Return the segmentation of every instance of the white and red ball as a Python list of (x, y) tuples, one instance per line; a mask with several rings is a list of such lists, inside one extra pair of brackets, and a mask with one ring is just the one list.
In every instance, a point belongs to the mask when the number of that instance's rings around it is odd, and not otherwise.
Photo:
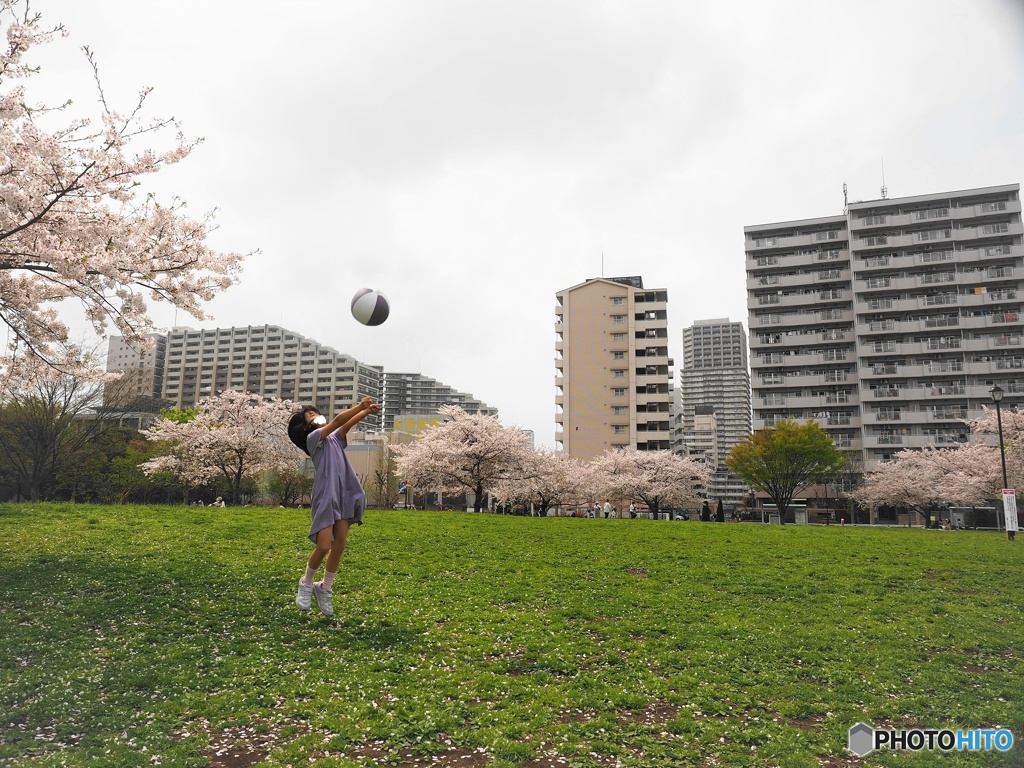
[(353, 317), (362, 324), (369, 326), (376, 326), (381, 324), (388, 318), (390, 309), (388, 300), (384, 294), (379, 291), (367, 288), (363, 288), (356, 292), (352, 299), (351, 310)]

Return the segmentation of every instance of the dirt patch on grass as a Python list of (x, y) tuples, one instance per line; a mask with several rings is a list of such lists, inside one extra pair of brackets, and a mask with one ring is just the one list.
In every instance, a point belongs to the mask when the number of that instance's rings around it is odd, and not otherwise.
[[(312, 732), (312, 728), (303, 721), (288, 721), (268, 722), (215, 729), (204, 718), (177, 733), (182, 739), (198, 734), (204, 734), (210, 743), (206, 752), (208, 768), (250, 768), (261, 764), (270, 757), (272, 751)], [(309, 754), (310, 761), (331, 757), (350, 759), (367, 766), (386, 766), (390, 768), (484, 768), (491, 760), (485, 749), (457, 745), (444, 738), (444, 750), (432, 755), (416, 754), (408, 748), (390, 749), (384, 740), (353, 744), (328, 752), (321, 748), (312, 750)]]
[[(309, 729), (305, 724), (285, 721), (275, 721), (227, 727), (218, 729), (213, 727), (206, 719), (201, 719), (178, 731), (179, 738), (187, 738), (195, 734), (204, 734), (208, 741), (208, 747), (206, 753), (209, 768), (249, 768), (265, 761), (273, 750), (293, 739), (295, 727)], [(282, 732), (287, 728), (291, 734), (287, 737), (283, 737)]]
[(372, 745), (352, 749), (346, 756), (365, 765), (378, 765), (390, 768), (423, 768), (430, 766), (437, 768), (484, 768), (490, 761), (488, 754), (481, 748), (474, 749), (450, 744), (445, 752), (433, 755), (415, 755), (411, 750), (401, 749), (393, 753)]
[(819, 766), (823, 768), (851, 768), (864, 765), (861, 759), (851, 756), (829, 755), (817, 758)]
[(348, 748), (329, 753), (316, 751), (310, 754), (311, 761), (329, 757), (342, 758), (355, 761), (361, 765), (370, 766), (387, 766), (387, 768), (484, 768), (491, 760), (485, 749), (460, 746), (448, 742), (445, 750), (434, 755), (417, 754), (407, 747), (394, 750), (388, 748), (386, 742), (381, 739), (363, 744), (354, 744)]
[(560, 712), (557, 721), (559, 724), (574, 723), (588, 723), (596, 717), (595, 713), (586, 711), (579, 709), (565, 709)]
[(817, 732), (821, 730), (826, 719), (824, 716), (817, 715), (814, 715), (802, 718), (790, 719), (787, 722), (790, 726), (801, 730)]
[(645, 725), (662, 725), (676, 718), (681, 708), (676, 705), (666, 702), (652, 702), (640, 711), (628, 710), (620, 712), (618, 717), (621, 722), (641, 723)]
[(632, 576), (639, 578), (647, 578), (649, 574), (646, 568), (635, 567), (633, 568), (628, 568), (627, 573)]
[[(567, 768), (577, 762), (575, 759), (556, 754), (539, 756), (523, 764), (519, 768)], [(621, 758), (614, 756), (597, 754), (592, 752), (587, 757), (588, 763), (605, 768), (615, 768), (621, 765)]]

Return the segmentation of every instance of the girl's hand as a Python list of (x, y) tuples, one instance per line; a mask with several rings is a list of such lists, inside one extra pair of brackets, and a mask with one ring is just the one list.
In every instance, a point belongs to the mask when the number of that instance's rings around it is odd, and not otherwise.
[(374, 402), (371, 397), (368, 396), (363, 398), (360, 402), (360, 406), (364, 408), (369, 408)]
[(368, 409), (371, 414), (376, 414), (380, 413), (382, 408), (381, 404), (377, 403), (371, 403)]

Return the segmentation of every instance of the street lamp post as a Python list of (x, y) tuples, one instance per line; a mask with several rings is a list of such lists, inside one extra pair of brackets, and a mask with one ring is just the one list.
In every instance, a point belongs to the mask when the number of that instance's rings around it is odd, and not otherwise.
[[(1004, 394), (1004, 390), (996, 384), (991, 388), (990, 393), (992, 399), (996, 406), (998, 436), (1001, 460), (1002, 478), (1003, 482), (1002, 489), (1008, 489), (1008, 482), (1005, 453), (1001, 420), (1001, 408), (1000, 404)], [(1004, 508), (1004, 519), (1007, 523), (1006, 527), (1007, 537), (1010, 541), (1014, 541), (1015, 531), (1010, 530), (1009, 519), (1006, 513), (1005, 505), (1006, 501), (1005, 494), (1003, 494)]]

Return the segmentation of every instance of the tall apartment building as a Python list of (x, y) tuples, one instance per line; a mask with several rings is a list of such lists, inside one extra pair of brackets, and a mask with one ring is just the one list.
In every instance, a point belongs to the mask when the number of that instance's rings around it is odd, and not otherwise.
[(670, 450), (671, 360), (668, 355), (667, 310), (668, 295), (665, 289), (644, 289), (642, 277), (594, 278), (556, 293), (556, 441), (564, 452), (576, 458), (589, 459), (611, 448), (633, 447), (639, 450)]
[(436, 415), (437, 409), (443, 405), (456, 405), (468, 413), (498, 416), (498, 410), (476, 399), (470, 394), (456, 391), (451, 387), (433, 379), (417, 373), (394, 373), (388, 372), (384, 374), (383, 421), (386, 429), (400, 429), (396, 425), (406, 417), (414, 415)]
[(1005, 392), (1004, 407), (1024, 402), (1024, 348), (1021, 315), (1021, 281), (1024, 276), (1024, 237), (1018, 184), (943, 193), (851, 203), (843, 215), (745, 227), (748, 306), (751, 342), (754, 430), (786, 418), (814, 419), (868, 468), (903, 449), (966, 443), (969, 431), (963, 420), (981, 415), (982, 405), (992, 405), (989, 390), (997, 383)]
[[(727, 506), (734, 506), (749, 493), (749, 488), (726, 469), (725, 459), (733, 447), (751, 435), (751, 397), (746, 334), (742, 323), (723, 318), (696, 321), (692, 326), (683, 329), (683, 365), (680, 374), (680, 394), (682, 439), (693, 455), (696, 444), (702, 446), (701, 454), (713, 472), (707, 493), (709, 498), (722, 500)], [(704, 417), (697, 425), (696, 415), (707, 416), (709, 407), (713, 409), (714, 449), (709, 452), (706, 445), (707, 441), (708, 420)]]
[[(383, 367), (369, 365), (289, 330), (272, 325), (197, 330), (178, 326), (167, 333), (154, 349), (163, 351), (163, 360), (154, 367), (162, 370), (162, 378), (153, 376), (152, 396), (168, 402), (172, 407), (189, 408), (210, 395), (233, 389), (315, 405), (326, 413), (336, 413), (353, 405), (366, 395), (380, 401), (383, 393)], [(112, 337), (108, 357), (108, 370), (130, 371), (153, 352), (140, 353), (127, 346), (121, 337)], [(363, 422), (367, 431), (380, 428), (379, 416), (370, 416)]]
[(158, 334), (150, 334), (151, 347), (142, 351), (128, 343), (123, 337), (115, 336), (109, 339), (106, 366), (106, 371), (117, 371), (122, 373), (120, 381), (114, 386), (104, 387), (104, 404), (128, 407), (133, 403), (159, 398), (163, 385), (164, 366), (167, 340), (165, 336)]

